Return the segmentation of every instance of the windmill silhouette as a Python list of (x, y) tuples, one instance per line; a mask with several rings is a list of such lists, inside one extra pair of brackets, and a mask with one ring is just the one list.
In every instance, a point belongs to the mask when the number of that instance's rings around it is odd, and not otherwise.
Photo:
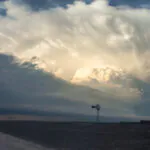
[(92, 109), (96, 109), (97, 113), (96, 118), (97, 123), (99, 120), (99, 114), (101, 107), (99, 104), (95, 104), (97, 105), (92, 105), (91, 107)]

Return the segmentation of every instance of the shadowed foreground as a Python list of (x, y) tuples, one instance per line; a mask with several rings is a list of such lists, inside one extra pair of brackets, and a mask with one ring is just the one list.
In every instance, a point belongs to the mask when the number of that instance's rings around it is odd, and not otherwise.
[(21, 139), (16, 137), (13, 137), (13, 136), (1, 133), (0, 134), (0, 150), (56, 150), (52, 148), (46, 148), (40, 145), (27, 141)]
[(91, 149), (108, 150), (146, 150), (150, 149), (150, 123), (99, 123), (101, 124), (94, 123), (66, 122), (59, 122), (25, 121), (0, 121), (0, 132), (6, 133), (17, 137), (37, 143), (50, 148), (58, 148), (80, 149), (84, 150)]

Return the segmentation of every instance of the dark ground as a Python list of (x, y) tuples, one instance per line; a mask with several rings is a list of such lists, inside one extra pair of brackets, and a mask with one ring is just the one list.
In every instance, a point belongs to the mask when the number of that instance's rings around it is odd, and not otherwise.
[(87, 149), (94, 150), (150, 150), (150, 123), (99, 123), (95, 123), (65, 122), (53, 122), (31, 121), (0, 121), (0, 132), (6, 133), (27, 140), (40, 144), (47, 147), (56, 148), (68, 148), (74, 150), (79, 150), (77, 149), (85, 150), (89, 150)]

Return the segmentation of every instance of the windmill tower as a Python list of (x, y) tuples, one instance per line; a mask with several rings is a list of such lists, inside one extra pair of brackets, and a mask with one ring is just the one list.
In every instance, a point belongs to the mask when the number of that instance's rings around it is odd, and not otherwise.
[(97, 113), (96, 118), (97, 123), (99, 120), (99, 115), (101, 107), (99, 104), (95, 104), (97, 105), (92, 105), (91, 107), (92, 109), (96, 109)]

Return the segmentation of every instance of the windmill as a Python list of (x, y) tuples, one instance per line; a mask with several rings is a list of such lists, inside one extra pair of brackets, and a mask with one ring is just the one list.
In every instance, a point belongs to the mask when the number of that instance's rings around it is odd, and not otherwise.
[(99, 121), (99, 114), (101, 107), (99, 104), (95, 104), (97, 105), (92, 105), (91, 107), (92, 109), (96, 109), (97, 112), (96, 121)]

